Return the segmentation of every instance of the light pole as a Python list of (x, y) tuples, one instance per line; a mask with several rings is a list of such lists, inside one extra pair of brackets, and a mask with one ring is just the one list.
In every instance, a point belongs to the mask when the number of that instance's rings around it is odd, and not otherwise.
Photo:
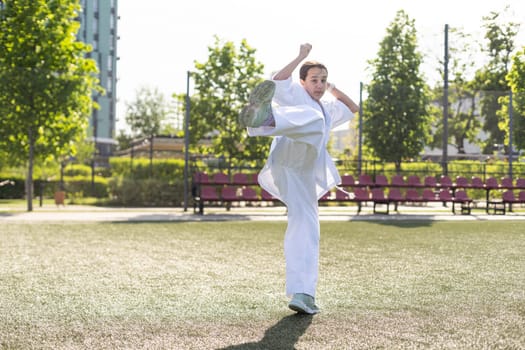
[(184, 211), (186, 212), (188, 209), (188, 203), (189, 197), (188, 199), (189, 185), (189, 130), (190, 108), (190, 98), (189, 94), (190, 82), (191, 75), (190, 71), (187, 71), (187, 88), (185, 100), (186, 105), (186, 109), (184, 127), (184, 162)]
[(442, 171), (445, 176), (448, 174), (448, 58), (448, 24), (445, 24), (444, 49), (444, 84), (443, 107), (443, 138), (442, 145), (443, 149), (442, 160)]
[[(98, 112), (95, 108), (93, 111), (93, 133), (94, 151), (91, 163), (91, 187), (92, 195), (95, 196), (95, 175), (96, 159), (98, 152), (97, 138), (98, 134)], [(98, 103), (98, 99), (99, 98), (95, 97), (95, 102)]]
[(509, 108), (509, 164), (508, 175), (512, 180), (513, 172), (513, 94), (511, 89), (509, 96), (509, 105), (508, 110)]
[(362, 166), (362, 144), (363, 122), (362, 124), (363, 118), (363, 101), (362, 96), (363, 88), (363, 84), (364, 83), (360, 82), (359, 104), (359, 125), (358, 146), (358, 174), (361, 174)]

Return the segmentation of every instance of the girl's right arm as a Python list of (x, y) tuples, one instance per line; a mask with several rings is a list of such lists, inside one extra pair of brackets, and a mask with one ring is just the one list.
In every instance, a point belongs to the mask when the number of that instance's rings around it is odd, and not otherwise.
[(291, 77), (293, 72), (297, 67), (308, 55), (312, 48), (312, 44), (305, 43), (300, 46), (300, 51), (298, 56), (273, 76), (273, 80), (285, 80)]

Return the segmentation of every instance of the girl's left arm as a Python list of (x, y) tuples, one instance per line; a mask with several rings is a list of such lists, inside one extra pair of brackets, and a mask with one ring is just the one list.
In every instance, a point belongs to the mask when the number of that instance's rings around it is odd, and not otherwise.
[(348, 107), (352, 113), (356, 113), (359, 111), (359, 107), (350, 97), (340, 90), (336, 88), (334, 84), (328, 83), (328, 86), (327, 91), (331, 93), (336, 99), (340, 101)]

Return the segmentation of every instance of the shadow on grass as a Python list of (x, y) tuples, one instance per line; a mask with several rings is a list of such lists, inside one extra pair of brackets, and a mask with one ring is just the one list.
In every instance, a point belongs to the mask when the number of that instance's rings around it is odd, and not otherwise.
[(401, 228), (411, 228), (424, 227), (428, 227), (432, 226), (434, 220), (429, 217), (427, 218), (410, 219), (398, 220), (395, 219), (391, 220), (374, 220), (368, 221), (372, 224), (382, 225), (387, 226), (393, 226)]
[(110, 222), (118, 224), (145, 223), (168, 223), (166, 222), (174, 223), (197, 222), (215, 222), (238, 221), (249, 221), (250, 217), (245, 215), (227, 214), (229, 215), (215, 214), (199, 215), (197, 214), (180, 216), (176, 214), (157, 214), (154, 213), (150, 214), (140, 214), (129, 217), (123, 220), (115, 220)]
[(312, 315), (294, 314), (285, 317), (268, 329), (266, 331), (263, 338), (259, 341), (230, 346), (218, 349), (219, 350), (245, 350), (270, 349), (291, 350), (295, 349), (295, 345), (299, 339), (305, 332), (310, 325), (313, 317)]

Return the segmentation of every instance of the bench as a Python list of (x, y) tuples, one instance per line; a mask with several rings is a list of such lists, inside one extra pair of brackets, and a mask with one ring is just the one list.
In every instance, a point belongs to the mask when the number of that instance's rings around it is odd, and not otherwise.
[[(211, 176), (205, 173), (199, 172), (193, 175), (192, 194), (194, 202), (194, 211), (203, 214), (205, 205), (211, 205), (224, 206), (229, 211), (233, 203), (244, 203), (248, 204), (261, 203), (272, 203), (279, 202), (279, 200), (260, 187), (257, 181), (257, 174), (249, 174), (235, 173), (231, 178), (227, 175), (223, 173), (217, 173)], [(345, 191), (340, 189), (334, 192), (329, 192), (319, 199), (319, 203), (328, 202), (352, 202), (358, 204), (358, 213), (361, 212), (362, 204), (371, 201), (370, 194), (364, 184), (359, 185), (353, 181), (353, 177), (345, 177), (345, 185), (359, 186), (352, 190), (352, 195)]]
[(273, 197), (266, 191), (259, 186), (257, 180), (257, 174), (235, 173), (231, 177), (224, 173), (220, 172), (216, 173), (211, 176), (202, 172), (196, 172), (193, 177), (192, 190), (192, 194), (194, 202), (194, 211), (203, 215), (205, 204), (211, 205), (224, 206), (227, 210), (231, 209), (233, 203), (250, 203), (275, 202), (278, 200)]
[(505, 215), (508, 207), (508, 211), (512, 211), (512, 204), (525, 204), (525, 190), (520, 190), (516, 197), (513, 190), (509, 189), (503, 192), (501, 200), (493, 199), (487, 202), (487, 213), (491, 212), (494, 214), (500, 214)]
[[(357, 214), (361, 213), (363, 207), (367, 202), (372, 203), (373, 213), (390, 214), (390, 206), (393, 205), (396, 212), (400, 203), (422, 203), (441, 202), (445, 205), (450, 202), (453, 215), (457, 213), (458, 205), (460, 214), (470, 214), (473, 207), (474, 200), (468, 196), (467, 190), (478, 189), (486, 191), (486, 213), (504, 214), (513, 203), (521, 203), (519, 197), (512, 199), (490, 199), (491, 191), (507, 189), (509, 191), (520, 189), (525, 193), (525, 179), (517, 179), (516, 184), (510, 179), (501, 181), (500, 185), (496, 179), (489, 179), (485, 182), (474, 176), (470, 181), (464, 177), (457, 176), (455, 183), (447, 176), (442, 176), (438, 179), (433, 176), (427, 176), (422, 180), (418, 175), (410, 175), (405, 179), (400, 175), (394, 175), (389, 183), (386, 176), (380, 174), (375, 176), (374, 181), (368, 174), (362, 174), (357, 177), (343, 173), (339, 187), (320, 198), (319, 203), (357, 203)], [(205, 173), (194, 173), (192, 190), (194, 201), (194, 212), (198, 206), (200, 214), (204, 213), (204, 204), (225, 206), (228, 211), (235, 202), (239, 203), (252, 204), (262, 202), (272, 203), (279, 202), (257, 184), (257, 174), (234, 173), (232, 177), (220, 172), (210, 176)]]

